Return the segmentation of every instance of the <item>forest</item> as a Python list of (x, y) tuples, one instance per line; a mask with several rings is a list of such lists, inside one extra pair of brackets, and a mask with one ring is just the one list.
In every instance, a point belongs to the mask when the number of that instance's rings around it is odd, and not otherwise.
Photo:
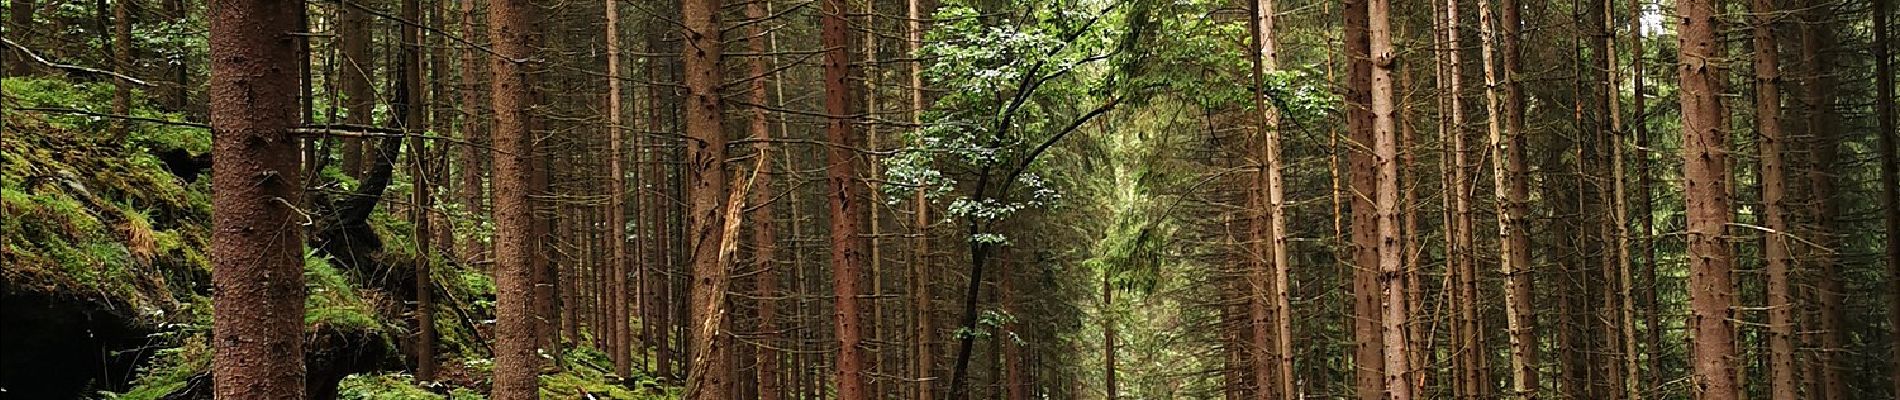
[(0, 399), (216, 400), (829, 399), (1339, 399), (1874, 400), (1900, 398), (1900, 156), (1897, 152), (1892, 0), (0, 0), (0, 394)]

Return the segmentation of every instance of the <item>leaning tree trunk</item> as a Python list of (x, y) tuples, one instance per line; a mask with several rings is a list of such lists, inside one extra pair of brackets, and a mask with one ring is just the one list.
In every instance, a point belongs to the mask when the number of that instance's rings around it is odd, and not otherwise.
[(296, 30), (301, 9), (258, 0), (218, 0), (210, 6), (211, 88), (212, 127), (217, 133), (213, 150), (213, 233), (211, 255), (213, 261), (214, 351), (211, 365), (216, 398), (299, 400), (305, 398), (303, 335), (304, 322), (303, 241), (297, 205), (303, 203), (298, 141), (291, 131), (299, 119), (297, 43), (288, 33)]

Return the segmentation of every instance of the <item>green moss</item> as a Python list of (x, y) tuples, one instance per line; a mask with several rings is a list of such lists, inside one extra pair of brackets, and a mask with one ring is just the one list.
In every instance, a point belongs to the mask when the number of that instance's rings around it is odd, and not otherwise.
[(110, 398), (124, 400), (156, 400), (184, 388), (192, 377), (209, 368), (212, 353), (207, 343), (207, 334), (192, 334), (182, 339), (178, 346), (160, 349), (153, 355), (154, 361), (140, 370), (139, 377), (129, 391), (117, 394), (106, 394)]
[(682, 398), (678, 388), (662, 385), (650, 377), (642, 375), (621, 378), (610, 376), (611, 361), (606, 354), (590, 347), (575, 347), (563, 354), (560, 372), (541, 376), (541, 397), (545, 399), (586, 399), (653, 400)]
[(309, 326), (330, 325), (342, 327), (357, 328), (370, 331), (383, 331), (390, 326), (380, 321), (370, 304), (358, 295), (355, 288), (343, 274), (332, 266), (327, 259), (308, 254), (305, 258), (305, 275), (307, 291), (305, 321)]
[(417, 385), (413, 376), (405, 373), (390, 373), (373, 375), (354, 375), (344, 378), (339, 386), (338, 395), (339, 399), (419, 400), (429, 400), (444, 399), (443, 396), (430, 392)]

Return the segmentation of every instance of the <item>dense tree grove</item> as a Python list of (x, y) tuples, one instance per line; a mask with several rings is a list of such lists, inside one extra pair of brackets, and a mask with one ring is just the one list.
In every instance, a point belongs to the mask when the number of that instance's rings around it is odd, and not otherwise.
[(135, 399), (1168, 399), (1895, 399), (1900, 393), (1900, 154), (1896, 149), (1892, 0), (609, 0), (593, 2), (530, 0), (0, 0), (0, 199), (0, 397)]

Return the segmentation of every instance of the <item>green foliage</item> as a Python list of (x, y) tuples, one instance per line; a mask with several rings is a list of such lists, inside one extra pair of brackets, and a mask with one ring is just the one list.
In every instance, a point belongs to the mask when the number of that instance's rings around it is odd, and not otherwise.
[(540, 395), (545, 399), (589, 399), (648, 400), (679, 399), (682, 395), (676, 387), (664, 386), (652, 377), (638, 375), (630, 377), (614, 377), (609, 373), (612, 363), (606, 354), (590, 347), (574, 347), (563, 354), (560, 372), (541, 376)]
[(374, 308), (358, 294), (356, 288), (344, 274), (333, 267), (326, 258), (314, 256), (314, 252), (305, 256), (305, 270), (304, 274), (307, 290), (305, 319), (306, 325), (313, 326), (331, 325), (373, 331), (382, 331), (395, 328), (393, 324), (386, 324), (378, 318)]
[[(0, 219), (0, 238), (5, 241), (4, 273), (50, 291), (68, 291), (133, 305), (142, 317), (159, 317), (182, 309), (180, 302), (192, 301), (192, 295), (172, 292), (171, 286), (192, 284), (189, 280), (207, 275), (203, 250), (208, 242), (209, 196), (202, 183), (182, 182), (155, 154), (168, 151), (190, 157), (209, 150), (209, 134), (200, 129), (130, 124), (126, 142), (112, 142), (106, 133), (112, 122), (92, 117), (26, 111), (8, 112), (0, 122), (10, 134), (0, 135), (0, 209), (8, 218)], [(59, 79), (9, 78), (0, 81), (8, 96), (3, 100), (8, 108), (79, 108), (110, 103), (110, 85), (72, 84)], [(153, 118), (169, 118), (136, 101), (132, 114)]]
[(439, 394), (421, 386), (415, 381), (414, 376), (407, 373), (393, 372), (392, 373), (351, 375), (340, 382), (338, 392), (338, 399), (387, 400), (473, 400), (486, 399), (485, 395), (467, 388), (455, 388), (448, 390), (447, 396)]
[(158, 349), (153, 355), (153, 361), (145, 366), (140, 367), (139, 377), (133, 384), (132, 388), (122, 393), (100, 393), (107, 398), (117, 400), (156, 400), (182, 389), (188, 384), (190, 379), (209, 368), (212, 352), (208, 343), (209, 337), (207, 329), (184, 329), (167, 334), (179, 343), (175, 346)]

